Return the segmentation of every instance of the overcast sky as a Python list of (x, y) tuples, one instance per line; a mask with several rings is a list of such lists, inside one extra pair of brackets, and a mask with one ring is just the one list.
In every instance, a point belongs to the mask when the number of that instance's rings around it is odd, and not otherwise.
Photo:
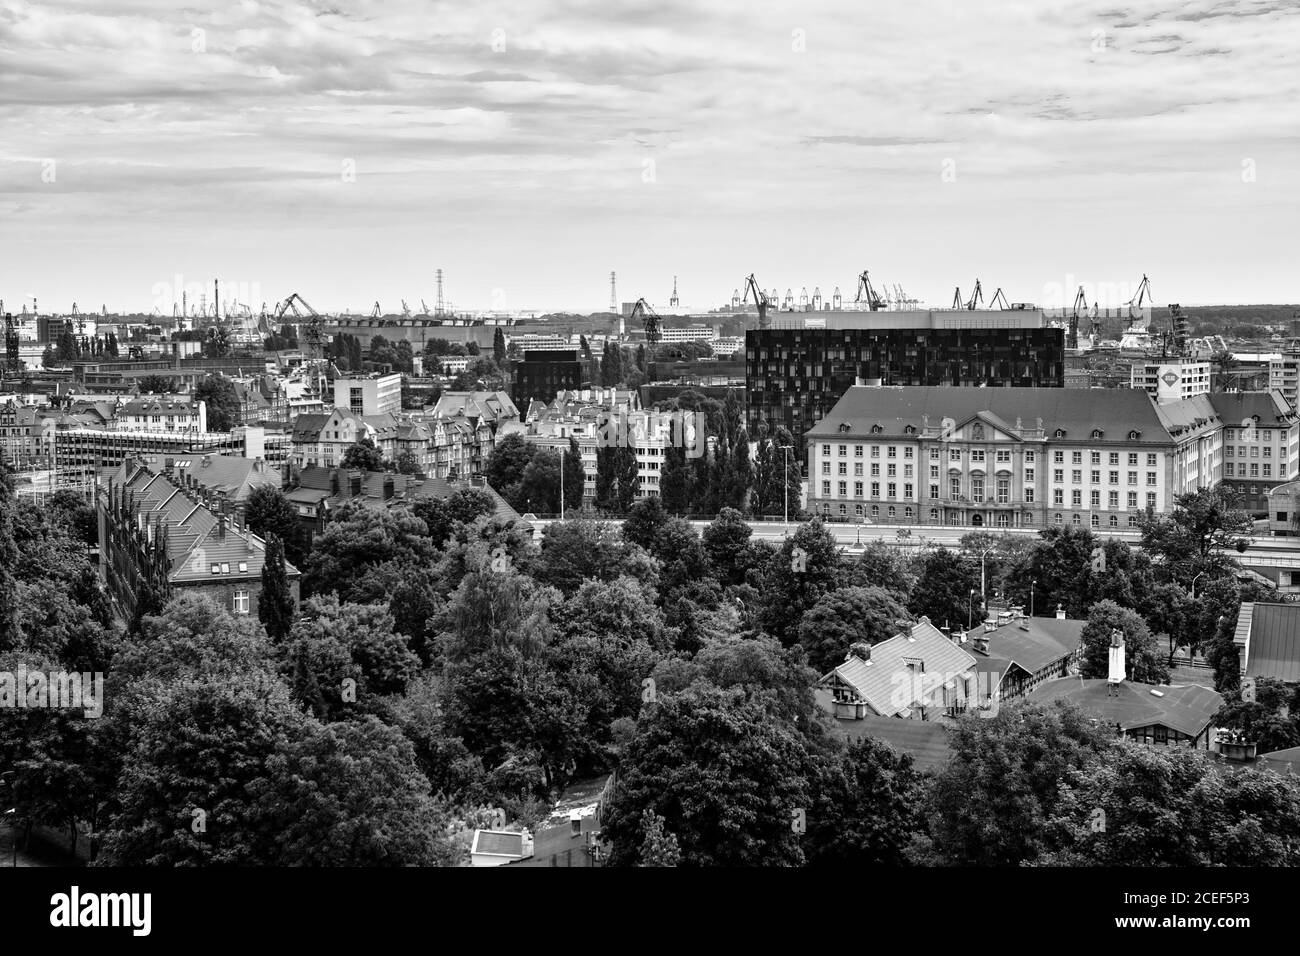
[(297, 291), (320, 310), (434, 302), (434, 269), (445, 269), (447, 297), (460, 308), (605, 309), (614, 269), (620, 298), (666, 303), (676, 274), (683, 305), (720, 306), (752, 271), (765, 288), (851, 292), (861, 270), (941, 307), (980, 278), (987, 294), (1001, 286), (1012, 301), (1070, 300), (1079, 283), (1122, 301), (1148, 272), (1158, 304), (1297, 302), (1300, 235), (1300, 4), (1293, 0), (1112, 3), (990, 0), (825, 3), (526, 0), (515, 2), (253, 2), (195, 6), (142, 0), (0, 0), (0, 294), (13, 312), (29, 293), (46, 309), (147, 309), (181, 280), (210, 287), (214, 276), (256, 308)]

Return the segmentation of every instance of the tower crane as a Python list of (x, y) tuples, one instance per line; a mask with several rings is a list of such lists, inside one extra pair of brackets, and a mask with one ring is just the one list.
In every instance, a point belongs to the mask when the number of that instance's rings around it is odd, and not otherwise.
[(422, 315), (429, 315), (429, 310), (427, 305), (421, 297)]
[(768, 311), (770, 304), (767, 294), (763, 292), (756, 281), (755, 276), (751, 273), (745, 280), (743, 288), (742, 302), (747, 301), (752, 293), (758, 312), (760, 329), (765, 329), (769, 327)]
[(870, 280), (868, 271), (864, 270), (858, 278), (857, 290), (854, 302), (866, 302), (870, 311), (881, 311), (884, 307), (885, 303), (876, 292)]
[(1131, 311), (1135, 307), (1140, 310), (1143, 306), (1143, 302), (1146, 301), (1149, 308), (1153, 299), (1148, 276), (1144, 273), (1137, 291), (1127, 304)]

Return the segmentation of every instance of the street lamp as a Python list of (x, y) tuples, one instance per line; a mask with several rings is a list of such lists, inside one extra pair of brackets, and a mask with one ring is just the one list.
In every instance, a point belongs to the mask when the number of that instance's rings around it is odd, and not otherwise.
[(991, 546), (982, 552), (980, 556), (981, 568), (981, 585), (980, 589), (982, 605), (987, 610), (987, 605), (985, 581), (985, 558), (995, 547)]
[(1195, 585), (1198, 578), (1207, 572), (1203, 570), (1197, 573), (1193, 578), (1191, 584), (1191, 600), (1195, 601)]
[(1031, 597), (1030, 604), (1030, 618), (1034, 618), (1034, 589), (1037, 581), (1031, 578), (1030, 597)]
[(785, 451), (786, 466), (783, 478), (784, 518), (784, 522), (788, 529), (788, 502), (790, 457), (792, 450), (792, 445), (782, 445), (781, 448)]
[(564, 485), (565, 455), (567, 450), (567, 446), (561, 446), (560, 451), (561, 462), (560, 473), (560, 498), (559, 507), (560, 521), (564, 522)]
[(972, 604), (975, 591), (972, 587), (969, 592), (968, 599), (968, 631), (972, 629), (973, 624), (972, 613)]

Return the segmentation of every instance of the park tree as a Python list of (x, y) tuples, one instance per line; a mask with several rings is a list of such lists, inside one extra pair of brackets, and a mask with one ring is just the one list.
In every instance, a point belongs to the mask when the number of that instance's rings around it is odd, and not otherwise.
[(282, 641), (287, 637), (293, 621), (296, 605), (288, 578), (284, 547), (280, 538), (273, 535), (267, 539), (263, 568), (261, 573), (262, 589), (258, 599), (258, 616), (273, 641)]
[(425, 523), (405, 509), (369, 509), (362, 505), (346, 505), (338, 511), (324, 533), (317, 538), (306, 564), (301, 586), (304, 597), (336, 591), (345, 602), (352, 597), (368, 569), (391, 562), (414, 566), (431, 562), (435, 554)]
[(489, 456), (484, 468), (484, 476), (490, 485), (509, 500), (517, 496), (516, 490), (523, 478), (524, 472), (538, 450), (536, 445), (526, 440), (523, 435), (516, 433), (503, 437)]
[(704, 530), (702, 536), (705, 553), (719, 581), (726, 586), (743, 583), (745, 567), (744, 557), (752, 534), (752, 529), (741, 513), (733, 508), (724, 508)]
[(442, 547), (457, 531), (481, 518), (495, 515), (496, 501), (490, 493), (479, 487), (458, 490), (446, 498), (439, 498), (429, 495), (415, 497), (411, 503), (411, 514), (425, 523), (429, 539), (435, 546)]
[(273, 486), (265, 485), (255, 488), (244, 502), (244, 522), (251, 531), (264, 539), (268, 539), (273, 536), (279, 538), (285, 547), (285, 554), (290, 563), (296, 564), (302, 559), (301, 548), (302, 533), (295, 507), (281, 490)]
[(638, 866), (646, 867), (677, 867), (681, 859), (681, 851), (675, 836), (666, 829), (664, 818), (648, 808), (643, 811), (641, 826), (643, 836)]
[(803, 616), (798, 629), (799, 640), (807, 652), (809, 663), (820, 673), (825, 673), (844, 661), (846, 653), (853, 644), (860, 642), (872, 645), (906, 630), (911, 624), (910, 616), (894, 594), (881, 588), (854, 586), (826, 592)]
[(791, 812), (810, 806), (807, 751), (801, 735), (772, 716), (762, 699), (747, 699), (741, 687), (728, 690), (701, 685), (673, 694), (662, 694), (645, 709), (620, 761), (619, 799), (611, 807), (602, 829), (611, 846), (611, 865), (631, 865), (638, 861), (643, 838), (641, 822), (647, 809), (663, 818), (665, 828), (677, 836), (683, 866), (791, 866), (805, 863), (804, 849), (791, 825)]
[(1108, 599), (1093, 605), (1081, 634), (1082, 659), (1080, 667), (1080, 676), (1086, 679), (1107, 677), (1112, 632), (1118, 630), (1124, 635), (1126, 679), (1137, 683), (1164, 684), (1169, 682), (1168, 662), (1156, 640), (1143, 620), (1136, 612), (1119, 606)]
[(786, 539), (768, 566), (759, 576), (762, 607), (760, 618), (762, 628), (788, 645), (798, 640), (798, 629), (804, 614), (818, 602), (824, 594), (837, 586), (840, 557), (833, 538), (817, 518), (800, 525), (793, 535)]
[(1253, 529), (1253, 523), (1248, 513), (1239, 508), (1233, 494), (1222, 487), (1200, 489), (1178, 495), (1170, 514), (1160, 514), (1150, 511), (1139, 517), (1142, 547), (1160, 567), (1166, 579), (1183, 583), (1190, 587), (1194, 578), (1202, 573), (1213, 579), (1229, 573), (1237, 564), (1232, 554), (1245, 545)]
[(626, 542), (610, 525), (585, 519), (572, 519), (547, 525), (543, 532), (540, 555), (531, 571), (537, 581), (554, 586), (566, 594), (574, 593), (586, 579), (610, 581), (624, 575), (636, 578), (645, 586), (654, 587), (658, 581), (658, 574), (653, 561), (644, 549)]
[(974, 564), (954, 551), (940, 547), (928, 551), (919, 560), (917, 570), (917, 582), (908, 599), (908, 609), (915, 618), (926, 616), (936, 627), (949, 626), (958, 629), (977, 622), (983, 610), (980, 604), (978, 563)]

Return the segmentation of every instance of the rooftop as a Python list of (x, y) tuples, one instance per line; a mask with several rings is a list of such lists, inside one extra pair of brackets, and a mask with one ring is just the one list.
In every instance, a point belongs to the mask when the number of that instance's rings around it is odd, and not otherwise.
[(1046, 682), (1030, 693), (1028, 699), (1034, 701), (1062, 699), (1072, 701), (1084, 710), (1099, 715), (1107, 724), (1119, 724), (1123, 730), (1153, 726), (1162, 726), (1190, 736), (1197, 736), (1206, 728), (1223, 704), (1223, 698), (1212, 689), (1198, 685), (1166, 685), (1158, 686), (1126, 681), (1119, 684), (1119, 695), (1109, 696), (1107, 679), (1098, 678), (1085, 680), (1068, 677)]
[(1248, 602), (1241, 604), (1234, 641), (1242, 653), (1242, 674), (1248, 676), (1276, 678), (1291, 683), (1300, 682), (1300, 605), (1287, 603)]

